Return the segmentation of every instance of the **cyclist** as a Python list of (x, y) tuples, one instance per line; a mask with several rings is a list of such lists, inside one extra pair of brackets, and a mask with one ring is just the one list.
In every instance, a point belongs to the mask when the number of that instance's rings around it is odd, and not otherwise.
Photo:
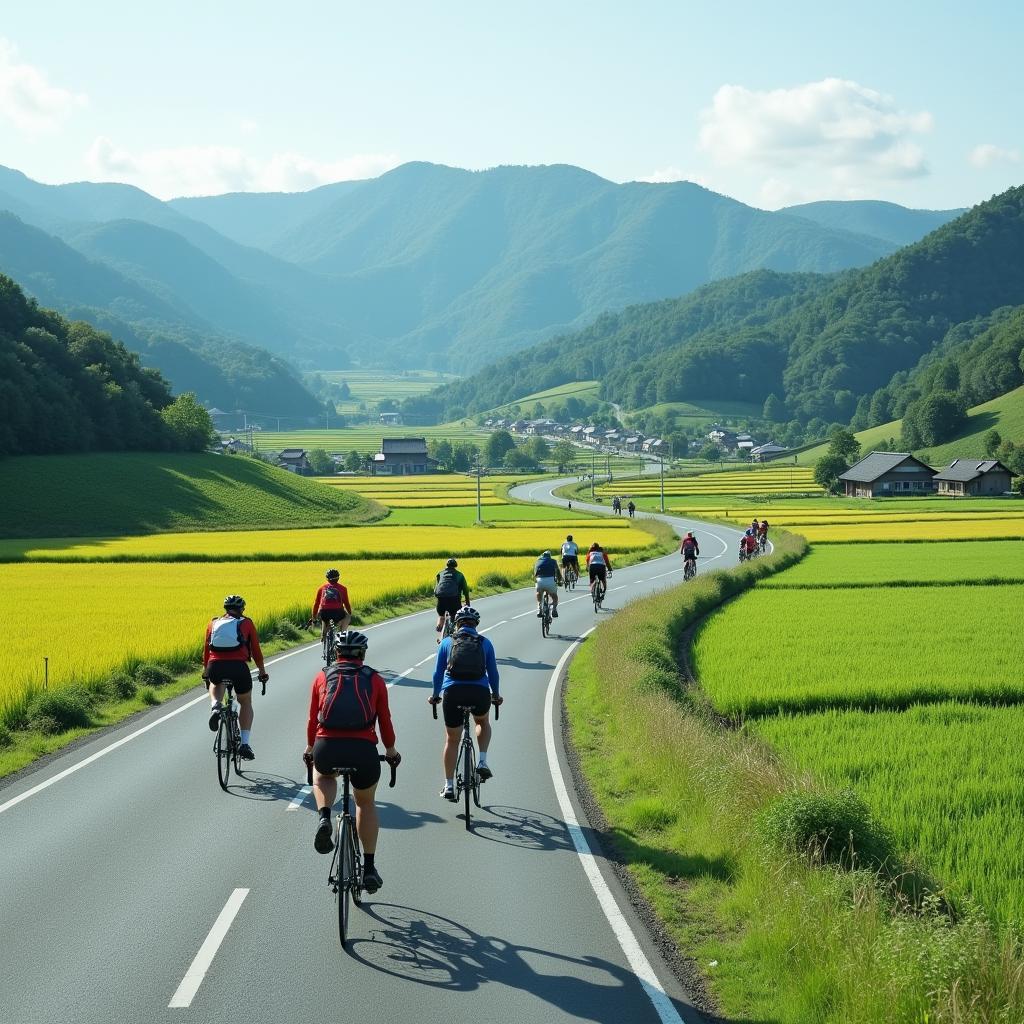
[(578, 578), (579, 574), (578, 546), (573, 539), (573, 535), (568, 534), (566, 540), (561, 546), (561, 565), (563, 570), (573, 567)]
[(219, 726), (224, 682), (232, 682), (239, 705), (240, 746), (238, 755), (245, 760), (253, 760), (255, 756), (250, 743), (254, 714), (252, 706), (252, 675), (247, 663), (251, 660), (255, 662), (261, 683), (270, 679), (266, 670), (256, 627), (252, 620), (244, 615), (245, 601), (240, 595), (229, 595), (223, 601), (224, 615), (211, 620), (206, 629), (202, 678), (207, 685), (211, 700), (209, 727), (215, 733)]
[(631, 499), (628, 503), (627, 508), (628, 510), (629, 518), (634, 518), (634, 515), (636, 508), (635, 502)]
[(444, 617), (447, 612), (452, 618), (463, 604), (470, 604), (470, 595), (467, 581), (463, 573), (457, 569), (458, 563), (454, 557), (447, 559), (446, 567), (435, 575), (435, 592), (437, 617), (436, 632), (440, 635), (444, 624)]
[(595, 580), (600, 578), (602, 585), (607, 586), (607, 579), (612, 570), (609, 556), (597, 542), (593, 542), (587, 554), (586, 561), (588, 570), (590, 591), (593, 592)]
[(679, 549), (684, 561), (684, 568), (687, 561), (692, 561), (695, 563), (700, 552), (698, 543), (692, 532), (688, 532), (682, 541)]
[(761, 521), (758, 531), (758, 535), (759, 541), (762, 547), (766, 549), (768, 536), (769, 524), (766, 519)]
[(552, 556), (550, 550), (545, 550), (535, 563), (533, 573), (536, 582), (535, 593), (538, 608), (537, 617), (542, 617), (541, 604), (541, 596), (544, 591), (548, 592), (551, 597), (552, 607), (552, 618), (558, 618), (557, 608), (559, 597), (558, 587), (562, 585), (563, 579), (558, 564)]
[(614, 496), (612, 502), (612, 506), (613, 512), (617, 515), (621, 515), (621, 500), (618, 496)]
[(331, 568), (326, 573), (326, 583), (320, 586), (316, 594), (312, 608), (311, 623), (319, 620), (321, 624), (321, 641), (325, 638), (327, 623), (333, 620), (339, 633), (347, 630), (351, 620), (352, 612), (347, 590), (339, 581), (340, 575), (338, 570)]
[(340, 767), (353, 767), (352, 784), (356, 805), (356, 827), (363, 850), (363, 887), (372, 895), (384, 882), (375, 864), (379, 820), (374, 798), (381, 771), (377, 750), (377, 725), (388, 762), (396, 766), (402, 758), (395, 747), (395, 734), (390, 713), (386, 683), (379, 673), (364, 664), (369, 639), (361, 632), (348, 630), (338, 636), (336, 648), (337, 662), (319, 672), (313, 681), (307, 725), (307, 745), (302, 759), (313, 766), (313, 790), (319, 814), (314, 839), (314, 848), (321, 854), (329, 853), (334, 847), (331, 820), (331, 809), (337, 794), (337, 778), (333, 771)]
[(741, 539), (740, 546), (741, 550), (747, 558), (753, 557), (757, 552), (758, 543), (755, 531), (748, 527)]
[(498, 707), (504, 700), (499, 694), (499, 677), (493, 643), (476, 631), (480, 621), (480, 613), (467, 605), (456, 614), (454, 635), (443, 639), (437, 652), (433, 676), (433, 691), (427, 702), (433, 705), (441, 702), (446, 733), (443, 751), (444, 785), (439, 795), (446, 800), (455, 801), (454, 778), (461, 736), (462, 718), (460, 707), (470, 707), (475, 721), (479, 755), (477, 770), (482, 782), (494, 777), (488, 762), (488, 750), (491, 737), (489, 710), (492, 703)]

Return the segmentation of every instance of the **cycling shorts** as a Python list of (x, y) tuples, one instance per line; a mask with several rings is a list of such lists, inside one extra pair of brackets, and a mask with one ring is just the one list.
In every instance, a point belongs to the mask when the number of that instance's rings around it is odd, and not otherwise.
[(336, 624), (344, 620), (347, 614), (343, 607), (338, 609), (320, 609), (318, 614), (319, 620), (323, 623), (332, 622)]
[(603, 564), (593, 564), (589, 566), (589, 579), (592, 584), (598, 578), (603, 582), (607, 582), (607, 566)]
[(332, 774), (335, 769), (343, 767), (356, 769), (351, 778), (353, 788), (361, 790), (368, 789), (379, 781), (381, 773), (381, 765), (376, 744), (364, 739), (318, 737), (313, 744), (312, 752), (315, 768), (322, 774)]
[(235, 693), (240, 695), (248, 693), (253, 689), (253, 683), (251, 673), (248, 663), (238, 660), (210, 660), (207, 665), (207, 674), (211, 683), (221, 684), (229, 682), (233, 685)]
[(436, 597), (436, 611), (439, 616), (443, 617), (446, 612), (453, 618), (462, 606), (460, 597)]
[(567, 568), (570, 566), (574, 567), (578, 575), (579, 569), (578, 555), (563, 555), (561, 561), (562, 567)]
[(551, 593), (557, 594), (558, 588), (555, 577), (540, 577), (536, 578), (536, 592), (540, 592), (547, 591)]
[(682, 555), (685, 560), (695, 560), (698, 555), (696, 548), (691, 547), (682, 549)]
[(442, 691), (442, 708), (444, 721), (446, 728), (457, 728), (462, 726), (462, 713), (459, 709), (464, 706), (471, 707), (473, 716), (482, 717), (488, 713), (491, 705), (491, 694), (488, 687), (475, 683), (453, 683)]

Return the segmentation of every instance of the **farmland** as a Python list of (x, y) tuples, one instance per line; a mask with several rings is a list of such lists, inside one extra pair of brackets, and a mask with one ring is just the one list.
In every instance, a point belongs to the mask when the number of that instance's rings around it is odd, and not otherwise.
[(486, 441), (487, 433), (468, 420), (456, 423), (433, 426), (399, 427), (380, 425), (324, 429), (309, 429), (277, 432), (265, 430), (253, 432), (254, 445), (258, 451), (277, 452), (285, 448), (322, 448), (330, 454), (346, 454), (352, 450), (364, 454), (380, 451), (382, 438), (399, 438), (413, 436), (439, 440), (443, 439), (455, 443), (467, 443), (479, 447)]
[[(813, 470), (788, 464), (781, 465), (703, 473), (682, 477), (666, 477), (664, 482), (665, 494), (669, 497), (681, 497), (695, 495), (738, 495), (803, 493), (824, 495), (824, 490), (813, 480)], [(656, 476), (639, 480), (623, 481), (600, 485), (598, 492), (606, 498), (621, 493), (637, 497), (653, 497), (660, 494), (661, 482)]]
[(961, 520), (945, 519), (873, 523), (835, 524), (797, 527), (809, 541), (820, 544), (833, 543), (900, 541), (909, 542), (963, 540), (967, 541), (1024, 538), (1024, 513), (1011, 517), (989, 517)]
[[(348, 492), (372, 499), (391, 508), (409, 508), (475, 506), (477, 499), (477, 481), (475, 477), (461, 474), (429, 474), (421, 475), (366, 477), (362, 476), (328, 477), (316, 478), (319, 482), (339, 491)], [(507, 484), (528, 482), (531, 477), (521, 476), (486, 475), (480, 478), (481, 505), (505, 505), (504, 488)]]
[(572, 397), (594, 401), (599, 397), (599, 381), (592, 380), (566, 383), (546, 390), (527, 395), (513, 402), (509, 402), (488, 411), (488, 415), (497, 416), (517, 415), (532, 417), (536, 415), (536, 408), (538, 401), (546, 408), (559, 405), (567, 398)]

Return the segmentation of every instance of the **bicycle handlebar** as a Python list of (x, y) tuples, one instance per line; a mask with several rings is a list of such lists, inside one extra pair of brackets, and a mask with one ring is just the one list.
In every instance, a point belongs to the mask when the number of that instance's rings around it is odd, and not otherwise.
[[(438, 719), (437, 711), (438, 703), (431, 704), (432, 710), (432, 715), (434, 720)], [(493, 704), (495, 715), (495, 720), (497, 721), (499, 717), (500, 704)]]

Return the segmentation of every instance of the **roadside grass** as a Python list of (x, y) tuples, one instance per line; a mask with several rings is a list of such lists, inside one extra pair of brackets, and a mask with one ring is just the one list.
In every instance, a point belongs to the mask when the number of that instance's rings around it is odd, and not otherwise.
[(571, 663), (565, 698), (571, 733), (584, 775), (608, 822), (606, 838), (623, 859), (671, 936), (694, 957), (720, 1007), (729, 1016), (791, 1024), (958, 1024), (1020, 1020), (1024, 1011), (1024, 972), (1014, 940), (1000, 937), (982, 916), (969, 911), (954, 919), (937, 899), (925, 898), (911, 913), (896, 895), (891, 875), (846, 865), (824, 866), (807, 851), (801, 856), (774, 846), (761, 822), (787, 799), (812, 800), (829, 794), (809, 773), (794, 771), (751, 732), (726, 729), (684, 679), (677, 658), (687, 629), (729, 597), (801, 557), (803, 541), (781, 533), (775, 554), (729, 571), (711, 573), (660, 595), (636, 601), (602, 624)]
[[(736, 717), (831, 708), (904, 708), (914, 703), (949, 699), (1024, 702), (1024, 683), (1017, 655), (1019, 620), (1007, 610), (1021, 608), (1024, 586), (1012, 585), (902, 588), (890, 591), (871, 589), (813, 589), (791, 590), (759, 588), (728, 605), (699, 627), (693, 647), (694, 672), (718, 712)], [(984, 650), (984, 671), (978, 671), (977, 651)]]

